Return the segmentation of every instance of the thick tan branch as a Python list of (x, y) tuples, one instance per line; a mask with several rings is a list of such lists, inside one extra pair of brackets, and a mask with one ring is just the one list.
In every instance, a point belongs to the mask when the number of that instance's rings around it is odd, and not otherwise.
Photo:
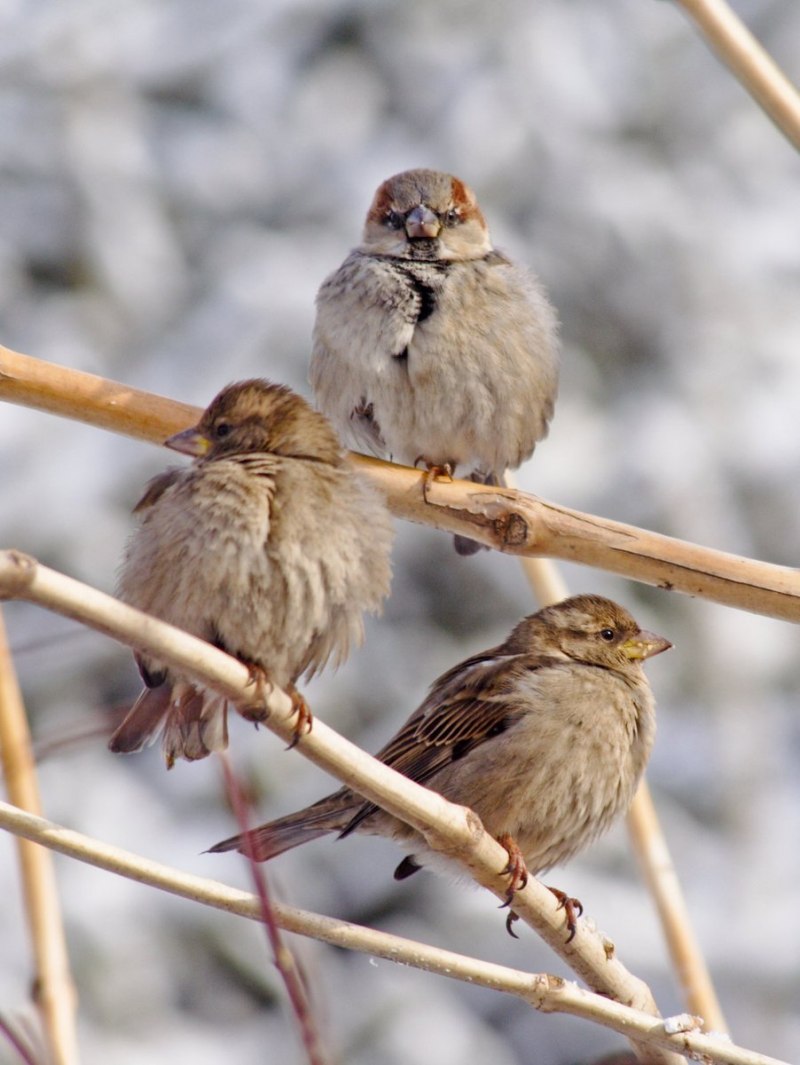
[[(34, 559), (17, 551), (0, 551), (0, 596), (25, 599), (81, 621), (132, 646), (149, 652), (240, 704), (252, 706), (258, 696), (246, 666), (197, 638), (145, 615), (88, 586), (38, 564)], [(311, 732), (300, 739), (297, 749), (315, 763), (418, 830), (432, 847), (465, 866), (477, 882), (504, 900), (507, 883), (501, 872), (509, 860), (506, 851), (486, 832), (472, 811), (454, 804), (403, 777), (344, 739), (317, 719)], [(657, 1016), (657, 1009), (649, 989), (614, 958), (614, 946), (583, 922), (580, 934), (566, 944), (563, 912), (559, 911), (551, 892), (533, 877), (514, 897), (514, 910), (554, 949), (591, 988)], [(289, 696), (275, 688), (267, 695), (268, 727), (287, 742), (294, 738), (295, 720)], [(649, 1053), (641, 1061), (666, 1061)]]
[[(670, 1051), (696, 1055), (723, 1065), (783, 1065), (787, 1064), (701, 1033), (680, 1018), (662, 1019), (577, 987), (574, 983), (546, 974), (531, 974), (455, 953), (354, 924), (276, 903), (275, 914), (282, 929), (345, 948), (494, 990), (514, 994), (543, 1012), (563, 1012), (595, 1021), (630, 1038), (635, 1038), (672, 1058)], [(91, 838), (0, 802), (0, 827), (73, 858), (186, 899), (254, 920), (261, 920), (259, 900), (250, 894), (195, 875), (187, 874)]]
[[(608, 570), (630, 578), (754, 612), (800, 622), (800, 574), (796, 570), (735, 556), (558, 506), (524, 493), (461, 481), (433, 483), (424, 501), (422, 472), (353, 454), (352, 460), (384, 490), (392, 511), (400, 517), (471, 536), (495, 548), (518, 555), (555, 557)], [(199, 410), (90, 375), (36, 360), (0, 347), (0, 399), (26, 405), (158, 443), (196, 421)]]

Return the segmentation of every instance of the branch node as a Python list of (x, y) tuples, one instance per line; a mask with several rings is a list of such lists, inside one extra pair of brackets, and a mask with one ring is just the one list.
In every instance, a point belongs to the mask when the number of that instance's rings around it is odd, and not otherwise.
[(501, 545), (505, 548), (514, 548), (521, 547), (527, 544), (529, 539), (529, 524), (522, 515), (513, 511), (506, 511), (494, 521), (495, 534)]
[(0, 599), (26, 598), (25, 594), (32, 584), (36, 573), (37, 563), (33, 557), (16, 549), (0, 550)]
[(532, 981), (531, 994), (527, 999), (533, 1007), (542, 1012), (549, 1013), (559, 1011), (559, 1006), (554, 997), (565, 988), (567, 981), (563, 978), (549, 973), (538, 973), (533, 976)]

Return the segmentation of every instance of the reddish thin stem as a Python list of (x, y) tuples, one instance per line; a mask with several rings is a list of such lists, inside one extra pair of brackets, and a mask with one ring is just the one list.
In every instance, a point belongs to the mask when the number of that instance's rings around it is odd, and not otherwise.
[(223, 769), (226, 790), (237, 822), (244, 836), (245, 847), (244, 854), (250, 866), (255, 892), (259, 902), (262, 918), (275, 965), (284, 983), (291, 1006), (299, 1027), (302, 1040), (310, 1065), (326, 1065), (326, 1060), (311, 1012), (307, 994), (294, 956), (284, 940), (275, 915), (263, 866), (256, 861), (252, 840), (249, 834), (250, 828), (248, 808), (237, 778), (231, 766), (229, 758), (223, 753), (220, 757)]

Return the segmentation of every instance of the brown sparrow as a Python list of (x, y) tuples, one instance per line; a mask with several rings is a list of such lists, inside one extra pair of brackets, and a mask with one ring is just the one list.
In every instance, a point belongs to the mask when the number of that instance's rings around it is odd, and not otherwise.
[[(366, 480), (353, 470), (329, 421), (289, 388), (259, 379), (229, 385), (213, 400), (196, 427), (172, 436), (165, 445), (195, 457), (192, 467), (169, 470), (152, 480), (135, 510), (143, 521), (128, 543), (117, 589), (121, 600), (212, 643), (292, 693), (299, 709), (307, 711), (293, 684), (303, 673), (310, 677), (330, 659), (338, 665), (363, 637), (362, 612), (377, 612), (389, 588), (392, 529), (384, 501)], [(144, 652), (135, 653), (146, 688), (110, 740), (112, 751), (137, 751), (164, 727), (163, 747), (169, 767), (177, 758), (198, 759), (227, 744), (227, 707), (225, 699), (196, 685)]]
[[(323, 283), (318, 294), (310, 377), (318, 405), (330, 417), (348, 446), (411, 465), (423, 461), (431, 471), (451, 473), (459, 466), (475, 481), (498, 484), (506, 468), (518, 468), (547, 432), (557, 391), (557, 317), (536, 277), (492, 247), (487, 226), (472, 190), (453, 175), (419, 168), (392, 176), (378, 188), (367, 216), (362, 242)], [(474, 540), (456, 537), (457, 551), (469, 555), (480, 547)]]
[[(644, 660), (672, 646), (666, 639), (640, 629), (629, 612), (609, 599), (583, 594), (547, 607), (519, 622), (504, 643), (461, 662), (435, 681), (428, 696), (376, 758), (454, 802), (474, 809), (487, 829), (509, 852), (509, 901), (528, 878), (570, 858), (609, 827), (613, 820), (628, 808), (651, 751), (655, 732), (654, 698), (642, 667)], [(410, 827), (345, 787), (311, 806), (255, 829), (250, 835), (256, 860), (265, 860), (330, 832), (345, 836), (354, 831), (390, 837), (412, 851), (395, 870), (395, 878), (403, 879), (427, 863), (442, 864), (422, 838)], [(577, 901), (551, 888), (567, 909), (568, 926), (574, 935)], [(215, 845), (211, 851), (246, 850), (241, 834)]]

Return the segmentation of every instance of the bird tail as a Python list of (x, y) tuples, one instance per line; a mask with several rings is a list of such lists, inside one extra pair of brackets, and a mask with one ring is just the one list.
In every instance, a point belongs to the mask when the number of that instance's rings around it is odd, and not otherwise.
[[(471, 556), (483, 550), (489, 550), (488, 546), (459, 534), (454, 534), (454, 546), (457, 553), (462, 556)], [(476, 469), (469, 475), (469, 479), (476, 483), (490, 485), (497, 485), (499, 482), (497, 476), (494, 472), (487, 472)]]
[[(351, 818), (360, 803), (352, 793), (344, 789), (310, 806), (256, 828), (249, 833), (253, 856), (256, 861), (265, 861), (296, 847), (333, 832), (341, 831)], [(222, 841), (209, 848), (208, 853), (219, 853), (234, 850), (247, 855), (248, 849), (245, 834), (240, 834)]]
[(197, 760), (207, 756), (212, 751), (224, 750), (227, 746), (227, 705), (223, 697), (181, 681), (173, 683), (168, 680), (156, 687), (145, 689), (111, 737), (109, 747), (114, 753), (133, 753), (152, 743), (163, 728), (162, 746), (168, 768), (172, 768), (176, 759)]
[(163, 727), (171, 699), (171, 685), (163, 684), (155, 688), (145, 688), (130, 709), (122, 722), (113, 733), (109, 741), (109, 748), (116, 753), (135, 753), (153, 742)]

